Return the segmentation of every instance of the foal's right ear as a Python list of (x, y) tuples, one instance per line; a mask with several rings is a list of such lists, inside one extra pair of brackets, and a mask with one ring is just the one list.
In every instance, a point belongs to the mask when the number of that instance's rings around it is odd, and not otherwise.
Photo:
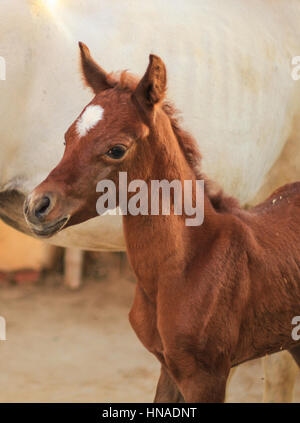
[(112, 87), (112, 86), (108, 81), (108, 76), (106, 72), (95, 62), (91, 55), (88, 47), (83, 43), (79, 41), (79, 45), (81, 57), (81, 64), (83, 76), (86, 84), (88, 86), (93, 90), (95, 94)]
[(159, 103), (164, 99), (167, 86), (167, 81), (166, 68), (164, 63), (160, 57), (151, 54), (149, 57), (149, 63), (146, 72), (143, 77), (140, 81), (134, 93), (135, 98), (142, 107), (150, 111), (153, 110), (155, 105)]

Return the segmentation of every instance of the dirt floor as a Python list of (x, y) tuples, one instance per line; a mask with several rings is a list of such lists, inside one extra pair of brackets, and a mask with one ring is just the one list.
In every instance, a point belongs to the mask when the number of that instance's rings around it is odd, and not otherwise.
[[(113, 271), (103, 271), (102, 277), (85, 278), (85, 283), (79, 291), (71, 292), (62, 286), (62, 276), (56, 273), (44, 278), (39, 284), (18, 286), (9, 285), (0, 287), (0, 315), (5, 317), (7, 324), (7, 341), (0, 341), (0, 402), (152, 402), (159, 371), (158, 363), (139, 343), (128, 322), (127, 316), (133, 298), (134, 282), (129, 272), (120, 277), (120, 265), (116, 262), (108, 264)], [(263, 385), (263, 373), (260, 361), (253, 361), (241, 366), (233, 377), (229, 390), (228, 402), (258, 402), (262, 401)], [(299, 374), (294, 401), (300, 401), (300, 375)]]

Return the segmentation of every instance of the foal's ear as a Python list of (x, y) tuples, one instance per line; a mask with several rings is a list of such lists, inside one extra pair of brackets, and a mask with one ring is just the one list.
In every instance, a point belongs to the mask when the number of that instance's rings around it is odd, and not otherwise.
[(89, 86), (94, 92), (96, 94), (104, 90), (112, 87), (108, 81), (108, 76), (106, 72), (95, 62), (91, 55), (88, 47), (83, 43), (79, 41), (79, 45), (81, 57), (81, 64), (83, 76), (87, 86)]
[(134, 95), (140, 105), (149, 109), (153, 109), (156, 104), (161, 102), (164, 98), (166, 90), (167, 82), (166, 68), (164, 63), (160, 57), (151, 54), (149, 57), (149, 64), (145, 74), (139, 83), (134, 93)]

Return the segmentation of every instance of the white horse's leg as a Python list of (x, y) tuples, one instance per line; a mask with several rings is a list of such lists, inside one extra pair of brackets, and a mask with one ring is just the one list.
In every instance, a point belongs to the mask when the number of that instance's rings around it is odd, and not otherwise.
[(229, 386), (230, 383), (233, 376), (236, 371), (238, 366), (234, 366), (236, 367), (232, 367), (229, 374), (227, 381), (226, 387), (225, 402), (227, 402), (227, 394)]
[(268, 356), (263, 359), (264, 364), (265, 382), (265, 387), (263, 401), (273, 403), (285, 403), (292, 402), (295, 382), (299, 368), (292, 357), (287, 351), (285, 351)]
[(68, 248), (65, 250), (64, 265), (64, 284), (69, 288), (74, 290), (79, 288), (81, 285), (82, 268), (83, 258), (83, 251), (75, 248)]

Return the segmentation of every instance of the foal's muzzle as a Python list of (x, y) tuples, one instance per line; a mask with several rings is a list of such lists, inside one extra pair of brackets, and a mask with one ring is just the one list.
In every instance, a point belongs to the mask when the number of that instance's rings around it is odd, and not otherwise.
[(57, 195), (49, 192), (44, 194), (37, 194), (33, 193), (29, 195), (25, 201), (24, 206), (24, 212), (25, 218), (28, 224), (31, 229), (37, 236), (46, 238), (52, 236), (64, 227), (69, 219), (69, 216), (55, 216), (55, 206), (57, 205), (58, 199)]

